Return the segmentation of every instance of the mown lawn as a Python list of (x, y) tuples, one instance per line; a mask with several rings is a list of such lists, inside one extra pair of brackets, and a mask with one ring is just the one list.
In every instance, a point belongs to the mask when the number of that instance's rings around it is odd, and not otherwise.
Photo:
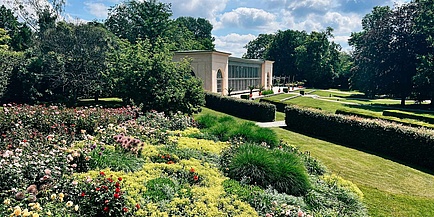
[[(395, 162), (373, 155), (318, 139), (310, 137), (280, 128), (271, 128), (278, 134), (279, 138), (284, 140), (289, 144), (297, 146), (303, 151), (309, 151), (312, 155), (323, 163), (329, 170), (358, 185), (364, 194), (364, 201), (369, 211), (370, 216), (434, 216), (434, 176)], [(204, 108), (201, 114), (210, 113), (216, 115), (223, 115), (223, 113)], [(238, 121), (243, 119), (236, 118)]]
[(321, 140), (309, 137), (280, 128), (273, 128), (280, 138), (288, 143), (296, 146), (305, 151), (309, 151), (311, 155), (320, 160), (329, 170), (358, 185), (364, 194), (364, 202), (367, 206), (371, 216), (434, 216), (434, 176), (377, 156)]

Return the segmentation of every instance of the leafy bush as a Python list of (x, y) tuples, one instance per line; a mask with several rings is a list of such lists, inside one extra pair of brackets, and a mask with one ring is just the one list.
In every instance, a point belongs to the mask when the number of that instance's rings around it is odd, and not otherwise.
[(262, 95), (265, 95), (263, 96), (268, 95), (274, 94), (274, 92), (271, 88), (270, 90), (266, 90), (262, 91)]
[(95, 170), (109, 168), (114, 171), (119, 171), (132, 172), (137, 171), (141, 169), (144, 163), (143, 159), (139, 158), (135, 155), (118, 149), (112, 148), (105, 146), (100, 146), (93, 148), (89, 155), (91, 157), (90, 162), (90, 169)]
[(139, 117), (137, 120), (140, 125), (147, 127), (149, 127), (161, 130), (184, 130), (189, 127), (193, 127), (195, 126), (193, 118), (180, 113), (175, 113), (171, 115), (166, 115), (162, 112), (152, 111), (150, 111)]
[(275, 121), (275, 113), (276, 109), (273, 105), (251, 101), (242, 100), (231, 97), (227, 97), (212, 93), (206, 93), (205, 99), (206, 101), (206, 107), (238, 117), (243, 118), (254, 121), (265, 122)]
[(258, 126), (252, 122), (239, 122), (230, 116), (226, 116), (218, 117), (208, 114), (197, 117), (197, 122), (204, 132), (214, 135), (222, 141), (228, 141), (234, 138), (243, 138), (245, 141), (253, 143), (265, 143), (271, 147), (275, 147), (279, 144), (279, 140), (275, 132), (271, 130), (266, 128), (262, 128)]
[(288, 128), (295, 131), (321, 137), (345, 145), (373, 152), (387, 157), (391, 157), (410, 164), (420, 166), (430, 170), (434, 170), (434, 158), (431, 157), (434, 155), (434, 131), (424, 128), (415, 128), (381, 120), (375, 120), (365, 119), (353, 116), (346, 116), (326, 113), (318, 110), (310, 109), (304, 109), (294, 106), (286, 108), (286, 123), (301, 123), (296, 125), (287, 124)]
[(279, 150), (269, 150), (258, 145), (244, 144), (237, 148), (235, 153), (228, 166), (228, 175), (232, 178), (238, 180), (244, 180), (251, 184), (255, 184), (265, 188), (270, 185), (271, 186), (278, 191), (294, 195), (302, 195), (306, 193), (310, 187), (308, 176), (303, 164), (297, 156), (293, 154)]
[(286, 111), (285, 110), (285, 107), (289, 104), (286, 104), (281, 102), (277, 102), (267, 98), (262, 98), (261, 97), (260, 102), (265, 103), (271, 104), (275, 106), (277, 111), (282, 112)]
[(174, 182), (169, 178), (157, 178), (155, 179), (149, 180), (146, 184), (147, 189), (144, 195), (144, 197), (153, 202), (156, 202), (164, 200), (170, 200), (174, 198), (179, 189), (178, 188)]
[(368, 216), (366, 209), (360, 200), (358, 195), (345, 187), (339, 186), (338, 182), (331, 181), (325, 181), (321, 179), (316, 180), (312, 181), (313, 185), (313, 190), (308, 193), (304, 198), (304, 200), (309, 208), (311, 210), (319, 216), (338, 216), (343, 214), (341, 213), (345, 213), (345, 216)]

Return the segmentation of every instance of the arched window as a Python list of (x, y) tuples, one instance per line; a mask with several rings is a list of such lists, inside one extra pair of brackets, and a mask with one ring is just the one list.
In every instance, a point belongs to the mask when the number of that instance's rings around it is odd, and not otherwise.
[(217, 92), (221, 93), (222, 91), (222, 73), (220, 69), (219, 69), (217, 73)]

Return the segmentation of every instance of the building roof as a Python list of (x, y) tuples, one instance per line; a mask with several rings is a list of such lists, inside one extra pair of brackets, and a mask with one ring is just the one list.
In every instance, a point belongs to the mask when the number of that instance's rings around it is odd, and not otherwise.
[(196, 53), (216, 53), (226, 55), (233, 55), (230, 53), (220, 51), (206, 50), (187, 50), (185, 51), (175, 51), (175, 53), (183, 54)]

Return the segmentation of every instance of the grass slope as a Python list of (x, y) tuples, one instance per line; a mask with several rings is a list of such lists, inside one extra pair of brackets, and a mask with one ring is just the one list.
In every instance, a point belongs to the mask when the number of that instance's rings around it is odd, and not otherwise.
[[(329, 170), (358, 185), (364, 194), (364, 202), (368, 208), (370, 216), (434, 216), (434, 176), (377, 156), (363, 152), (299, 134), (280, 128), (271, 128), (277, 133), (279, 137), (288, 143), (296, 146), (305, 151), (309, 151), (312, 155), (323, 163)], [(201, 114), (206, 114), (223, 115), (223, 114), (203, 107)]]
[(290, 144), (294, 145), (305, 151), (309, 151), (311, 155), (318, 159), (333, 172), (354, 183), (361, 189), (365, 196), (364, 201), (368, 207), (370, 216), (434, 216), (434, 176), (383, 158), (356, 150), (306, 136), (283, 129), (279, 128), (272, 128), (278, 133), (279, 137)]

